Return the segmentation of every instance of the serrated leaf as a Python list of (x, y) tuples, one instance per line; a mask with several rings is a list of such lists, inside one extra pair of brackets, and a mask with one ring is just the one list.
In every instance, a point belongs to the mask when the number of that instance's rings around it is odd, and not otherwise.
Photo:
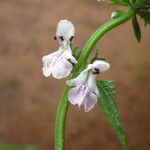
[(136, 15), (132, 20), (132, 24), (135, 36), (138, 42), (140, 42), (141, 38), (141, 32), (139, 24), (137, 20)]
[(113, 81), (103, 80), (99, 80), (101, 81), (97, 81), (97, 85), (99, 89), (100, 93), (100, 100), (99, 98), (98, 103), (101, 108), (101, 109), (109, 123), (110, 123), (116, 134), (119, 140), (122, 144), (124, 150), (128, 150), (128, 147), (126, 137), (124, 132), (123, 129), (120, 119), (116, 103), (115, 90), (115, 86)]

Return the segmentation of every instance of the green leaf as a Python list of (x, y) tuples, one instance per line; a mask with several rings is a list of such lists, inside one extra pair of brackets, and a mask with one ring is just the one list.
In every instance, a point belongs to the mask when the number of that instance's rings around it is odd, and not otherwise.
[(116, 5), (121, 5), (126, 6), (130, 5), (130, 4), (129, 0), (112, 0), (113, 4)]
[(138, 42), (140, 42), (141, 38), (141, 32), (139, 24), (136, 17), (137, 16), (133, 17), (132, 22), (132, 24), (135, 36)]
[(78, 47), (74, 47), (73, 44), (70, 44), (71, 49), (74, 57), (75, 57), (77, 60), (81, 52)]
[(144, 19), (145, 23), (145, 27), (147, 24), (150, 24), (150, 14), (142, 13), (138, 13), (141, 18)]
[(150, 24), (150, 0), (136, 0), (135, 5), (135, 7), (134, 5), (137, 14), (143, 19), (144, 19), (145, 23), (145, 25)]
[(90, 63), (93, 63), (94, 61), (99, 59), (98, 56), (98, 50), (95, 55), (90, 61)]
[(143, 19), (144, 19), (145, 23), (145, 25), (150, 24), (150, 4), (150, 0), (149, 1), (149, 2), (146, 3), (146, 2), (142, 5), (141, 5), (138, 3), (136, 3), (136, 11), (139, 16)]
[(109, 123), (110, 123), (116, 134), (118, 138), (122, 144), (124, 150), (128, 150), (128, 146), (125, 134), (122, 127), (118, 111), (117, 106), (115, 100), (116, 102), (115, 91), (115, 86), (113, 81), (103, 80), (99, 80), (101, 81), (97, 81), (97, 85), (99, 89), (100, 93), (100, 100), (99, 98), (98, 103), (101, 108), (101, 109)]
[(136, 0), (135, 5), (137, 6), (150, 5), (150, 0)]

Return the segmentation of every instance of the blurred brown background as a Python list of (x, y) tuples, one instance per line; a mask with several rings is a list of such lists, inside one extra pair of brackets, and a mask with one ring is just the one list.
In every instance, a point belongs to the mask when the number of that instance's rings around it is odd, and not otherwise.
[[(82, 48), (89, 37), (97, 28), (105, 22), (110, 19), (110, 13), (118, 7), (108, 5), (108, 2), (98, 2), (95, 0), (0, 0), (0, 143), (25, 145), (26, 144), (34, 144), (38, 146), (40, 150), (54, 150), (54, 127), (55, 117), (60, 97), (64, 86), (65, 80), (55, 80), (52, 78), (44, 78), (41, 71), (42, 66), (41, 57), (49, 53), (57, 49), (58, 43), (52, 39), (55, 34), (56, 25), (60, 19), (69, 19), (76, 25), (76, 34), (74, 43), (81, 48)], [(142, 27), (142, 40), (139, 45), (134, 37), (131, 27), (131, 21), (115, 29), (105, 36), (95, 49), (99, 49), (101, 56), (107, 59), (111, 64), (111, 69), (100, 77), (106, 79), (111, 79), (115, 80), (117, 87), (117, 102), (124, 127), (128, 138), (130, 150), (150, 150), (150, 122), (149, 118), (150, 108), (150, 58), (150, 32), (144, 28), (144, 23), (140, 20)], [(107, 123), (98, 107), (87, 114), (75, 107), (70, 106), (68, 115), (66, 140), (67, 146), (67, 150), (121, 150), (121, 146), (108, 123)]]

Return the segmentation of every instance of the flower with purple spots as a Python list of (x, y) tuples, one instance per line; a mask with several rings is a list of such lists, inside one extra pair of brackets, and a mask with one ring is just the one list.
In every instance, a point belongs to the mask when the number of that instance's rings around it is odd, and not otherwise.
[[(77, 62), (77, 60), (72, 56), (72, 52), (70, 47), (70, 43), (72, 40), (74, 36), (75, 32), (74, 26), (73, 25), (70, 21), (66, 20), (61, 20), (58, 24), (57, 28), (56, 35), (54, 38), (54, 39), (58, 39), (60, 45), (61, 45), (57, 51), (43, 57), (42, 59), (43, 65), (43, 69), (42, 69), (44, 77), (48, 77), (51, 75), (55, 78), (59, 79), (67, 77), (70, 73), (73, 68), (72, 62), (74, 64), (78, 63)], [(71, 62), (67, 61), (70, 60)]]
[(110, 68), (110, 64), (104, 61), (100, 60), (96, 60), (93, 64), (89, 64), (85, 70), (84, 70), (75, 78), (67, 81), (66, 84), (70, 86), (73, 86), (73, 88), (69, 90), (68, 97), (69, 102), (74, 105), (77, 104), (79, 107), (83, 106), (85, 111), (86, 112), (90, 111), (95, 105), (97, 103), (97, 99), (100, 95), (100, 93), (96, 84), (96, 75), (109, 69)]

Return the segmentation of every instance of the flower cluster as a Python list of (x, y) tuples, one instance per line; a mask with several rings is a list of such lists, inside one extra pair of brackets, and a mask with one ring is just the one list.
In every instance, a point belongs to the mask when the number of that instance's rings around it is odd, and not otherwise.
[[(55, 78), (60, 79), (67, 77), (70, 73), (73, 68), (73, 65), (77, 63), (77, 60), (73, 57), (72, 52), (70, 45), (74, 36), (75, 32), (74, 26), (73, 25), (70, 21), (66, 20), (61, 20), (58, 24), (55, 39), (58, 39), (58, 41), (60, 45), (59, 49), (57, 51), (45, 56), (42, 58), (43, 66), (43, 73), (45, 77), (47, 77), (51, 75)], [(100, 92), (97, 87), (96, 82), (96, 75), (101, 74), (99, 73), (104, 72), (110, 68), (110, 64), (102, 60), (95, 60), (92, 64), (88, 64), (87, 66), (76, 78), (69, 80), (66, 81), (66, 84), (72, 87), (69, 91), (68, 94), (68, 99), (70, 103), (74, 105), (76, 104), (80, 107), (83, 106), (85, 111), (86, 112), (90, 111), (95, 105), (97, 103), (97, 99), (100, 95)]]

